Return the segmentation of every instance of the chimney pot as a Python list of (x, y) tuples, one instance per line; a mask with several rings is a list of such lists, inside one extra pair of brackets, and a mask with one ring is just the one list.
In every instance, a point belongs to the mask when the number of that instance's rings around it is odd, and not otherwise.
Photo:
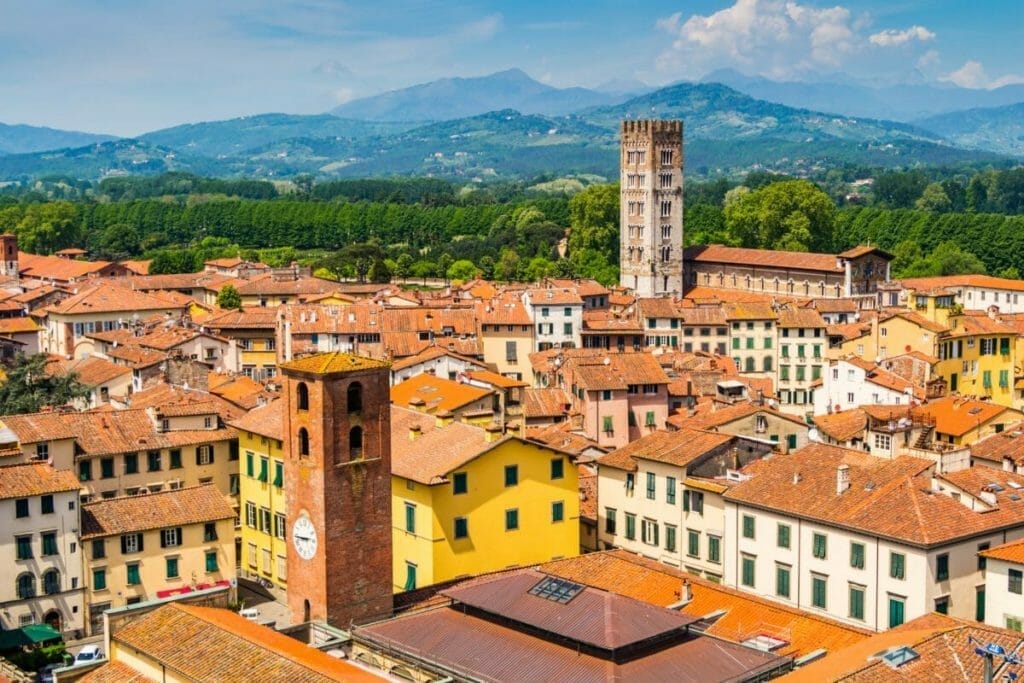
[(849, 466), (845, 464), (841, 464), (837, 469), (837, 495), (843, 494), (850, 486), (850, 481)]

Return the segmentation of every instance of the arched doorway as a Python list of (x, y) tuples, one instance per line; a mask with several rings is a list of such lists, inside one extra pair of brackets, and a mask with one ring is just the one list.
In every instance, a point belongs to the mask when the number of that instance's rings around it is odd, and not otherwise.
[(44, 615), (44, 622), (58, 632), (62, 632), (62, 619), (59, 611), (55, 610), (52, 610)]

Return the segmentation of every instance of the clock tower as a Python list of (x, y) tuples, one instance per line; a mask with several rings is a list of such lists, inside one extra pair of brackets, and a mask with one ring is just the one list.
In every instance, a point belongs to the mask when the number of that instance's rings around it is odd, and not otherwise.
[(343, 628), (352, 623), (392, 613), (392, 564), (389, 363), (338, 352), (304, 357), (279, 365), (282, 377), (282, 412), (285, 456), (284, 483), (287, 505), (288, 550), (287, 559), (287, 594), (293, 622), (322, 621)]

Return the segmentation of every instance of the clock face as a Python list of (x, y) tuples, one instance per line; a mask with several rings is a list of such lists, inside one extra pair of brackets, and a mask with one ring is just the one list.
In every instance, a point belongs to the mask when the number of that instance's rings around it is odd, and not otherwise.
[(303, 514), (294, 522), (292, 535), (294, 547), (301, 558), (306, 560), (310, 560), (315, 556), (318, 542), (316, 529), (307, 515)]

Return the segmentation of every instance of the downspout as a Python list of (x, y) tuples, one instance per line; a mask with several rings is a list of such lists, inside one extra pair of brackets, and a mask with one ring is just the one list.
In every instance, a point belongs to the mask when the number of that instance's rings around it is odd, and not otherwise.
[(880, 579), (880, 556), (879, 539), (876, 535), (876, 570), (875, 589), (876, 593), (875, 602), (876, 603), (874, 619), (874, 631), (878, 631), (879, 616), (880, 608), (881, 608), (880, 601), (879, 581)]
[(797, 607), (802, 609), (801, 596), (801, 588), (802, 584), (800, 577), (802, 573), (800, 568), (801, 564), (802, 526), (802, 519), (798, 518), (797, 552)]

